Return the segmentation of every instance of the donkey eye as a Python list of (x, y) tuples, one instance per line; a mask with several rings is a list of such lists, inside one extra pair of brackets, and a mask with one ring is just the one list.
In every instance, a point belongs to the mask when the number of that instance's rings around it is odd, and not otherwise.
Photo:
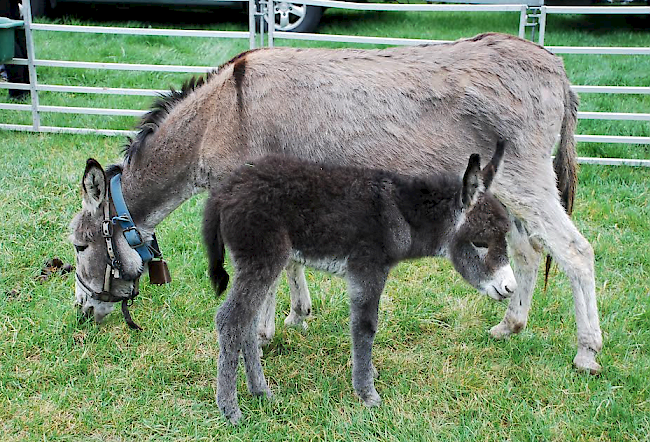
[(81, 252), (82, 252), (87, 249), (88, 245), (74, 245), (75, 248), (78, 253)]
[(487, 243), (485, 242), (477, 241), (473, 241), (472, 244), (475, 247), (479, 249), (486, 249), (489, 247)]

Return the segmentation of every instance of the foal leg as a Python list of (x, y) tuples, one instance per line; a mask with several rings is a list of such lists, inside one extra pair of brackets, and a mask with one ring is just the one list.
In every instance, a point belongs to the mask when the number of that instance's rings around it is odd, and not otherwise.
[(348, 288), (350, 299), (350, 323), (352, 342), (352, 382), (356, 393), (363, 401), (366, 406), (370, 407), (377, 406), (381, 403), (381, 399), (374, 386), (374, 379), (376, 371), (372, 363), (372, 347), (377, 328), (379, 300), (388, 274), (388, 268), (378, 268), (359, 272), (348, 270)]
[(521, 332), (526, 326), (541, 258), (541, 249), (532, 243), (524, 226), (520, 220), (512, 218), (512, 226), (508, 238), (508, 242), (517, 284), (517, 288), (510, 299), (505, 315), (502, 321), (490, 330), (490, 334), (495, 338), (499, 339), (508, 338), (511, 334)]
[[(258, 335), (256, 332), (259, 315), (253, 319), (253, 324), (248, 328), (248, 332), (244, 337), (241, 350), (243, 354), (248, 388), (249, 392), (254, 396), (265, 396), (269, 398), (273, 395), (265, 379), (261, 363), (261, 351), (259, 346)], [(266, 292), (271, 293), (270, 290)]]
[(232, 288), (227, 298), (218, 310), (215, 320), (219, 336), (219, 344), (217, 405), (224, 415), (233, 424), (237, 423), (242, 415), (238, 405), (236, 387), (237, 370), (239, 358), (239, 350), (243, 349), (249, 388), (255, 393), (268, 391), (260, 363), (255, 324), (259, 311), (269, 288), (278, 275), (259, 275), (266, 272), (248, 272), (246, 268), (259, 269), (260, 266), (248, 266), (238, 262), (238, 268), (243, 270), (237, 272)]
[(277, 278), (268, 290), (258, 316), (256, 323), (259, 345), (264, 346), (268, 344), (272, 339), (275, 333), (276, 292), (279, 282), (279, 278)]
[(285, 326), (302, 327), (305, 331), (307, 328), (307, 324), (305, 320), (311, 313), (312, 304), (304, 272), (304, 266), (294, 261), (290, 261), (286, 268), (287, 281), (290, 289), (291, 309), (290, 313), (284, 322)]

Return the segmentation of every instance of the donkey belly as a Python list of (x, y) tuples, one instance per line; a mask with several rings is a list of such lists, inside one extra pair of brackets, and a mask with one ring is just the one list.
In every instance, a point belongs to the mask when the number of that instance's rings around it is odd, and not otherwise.
[(347, 258), (333, 257), (305, 257), (301, 251), (292, 249), (291, 260), (302, 265), (342, 277), (346, 275), (347, 269)]

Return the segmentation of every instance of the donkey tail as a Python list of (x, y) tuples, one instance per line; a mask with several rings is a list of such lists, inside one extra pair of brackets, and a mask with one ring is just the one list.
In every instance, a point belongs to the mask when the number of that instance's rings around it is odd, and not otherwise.
[[(577, 119), (577, 113), (579, 102), (579, 97), (567, 86), (565, 105), (565, 109), (560, 136), (560, 140), (553, 164), (560, 196), (561, 202), (568, 215), (572, 214), (577, 183), (577, 172), (576, 145), (574, 136)], [(545, 272), (545, 290), (547, 285), (552, 259), (550, 255), (547, 254)]]
[(206, 203), (203, 221), (203, 237), (208, 257), (209, 263), (208, 271), (214, 289), (219, 297), (227, 288), (229, 280), (229, 276), (224, 268), (225, 254), (225, 248), (221, 233), (220, 218), (220, 211), (215, 197), (211, 196)]

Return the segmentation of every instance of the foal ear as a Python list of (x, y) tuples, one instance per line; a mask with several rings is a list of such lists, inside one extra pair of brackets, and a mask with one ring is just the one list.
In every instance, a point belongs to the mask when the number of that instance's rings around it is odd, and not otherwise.
[(471, 154), (468, 165), (463, 178), (462, 199), (463, 206), (467, 208), (473, 205), (481, 194), (485, 191), (484, 179), (480, 167), (480, 156), (477, 154)]
[(498, 169), (499, 169), (503, 161), (503, 156), (505, 148), (505, 140), (499, 140), (494, 154), (492, 158), (488, 164), (484, 168), (482, 172), (484, 184), (486, 189), (490, 187)]
[(82, 181), (83, 208), (94, 214), (100, 209), (101, 205), (107, 198), (107, 182), (105, 173), (101, 165), (94, 158), (88, 158)]

